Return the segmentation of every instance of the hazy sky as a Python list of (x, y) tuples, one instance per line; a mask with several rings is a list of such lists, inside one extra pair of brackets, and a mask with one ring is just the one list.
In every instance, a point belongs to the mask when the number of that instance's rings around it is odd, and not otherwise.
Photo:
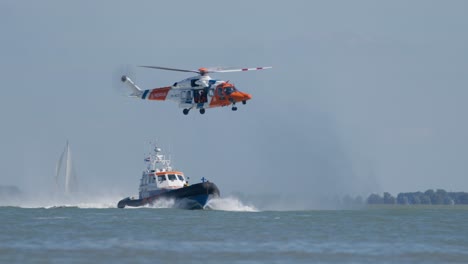
[[(117, 192), (130, 195), (137, 192), (147, 141), (157, 139), (173, 154), (175, 165), (196, 181), (203, 176), (216, 183), (223, 194), (235, 192), (292, 195), (311, 202), (319, 196), (339, 193), (367, 195), (371, 192), (389, 191), (393, 193), (440, 188), (452, 191), (468, 191), (468, 125), (466, 121), (468, 88), (468, 2), (463, 1), (44, 1), (0, 1), (0, 62), (2, 93), (0, 100), (0, 185), (16, 185), (26, 191), (51, 190), (55, 166), (66, 140), (70, 141), (81, 186), (94, 193)], [(175, 103), (142, 101), (122, 96), (113, 86), (115, 73), (125, 64), (136, 65), (152, 65), (192, 69), (214, 66), (274, 66), (270, 71), (218, 74), (211, 77), (233, 81), (238, 89), (252, 93), (253, 99), (233, 113), (230, 108), (210, 109), (202, 116), (194, 111), (185, 117)], [(190, 76), (184, 73), (136, 68), (137, 83), (143, 88), (161, 87)]]

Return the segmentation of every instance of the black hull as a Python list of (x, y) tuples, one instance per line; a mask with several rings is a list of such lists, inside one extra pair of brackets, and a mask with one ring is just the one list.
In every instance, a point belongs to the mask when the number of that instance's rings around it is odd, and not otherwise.
[(175, 200), (175, 207), (185, 209), (203, 209), (208, 200), (214, 197), (219, 197), (220, 193), (219, 190), (215, 184), (210, 182), (203, 182), (205, 183), (200, 183), (178, 189), (170, 190), (147, 198), (141, 199), (132, 199), (128, 197), (119, 201), (117, 207), (120, 208), (124, 208), (125, 206), (136, 207), (143, 206), (148, 204), (152, 204), (159, 200)]

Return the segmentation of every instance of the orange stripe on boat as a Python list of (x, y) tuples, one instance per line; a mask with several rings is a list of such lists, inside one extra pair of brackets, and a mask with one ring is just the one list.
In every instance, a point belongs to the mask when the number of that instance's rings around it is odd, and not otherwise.
[(156, 175), (160, 176), (158, 175), (173, 174), (185, 175), (181, 172), (177, 171), (167, 171), (163, 172), (157, 172)]

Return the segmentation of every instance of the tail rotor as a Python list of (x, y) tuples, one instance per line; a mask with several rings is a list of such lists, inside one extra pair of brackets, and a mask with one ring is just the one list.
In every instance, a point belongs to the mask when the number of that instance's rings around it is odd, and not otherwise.
[(112, 79), (112, 86), (114, 91), (118, 94), (122, 96), (129, 96), (129, 88), (127, 82), (126, 84), (126, 80), (130, 80), (133, 82), (137, 81), (136, 80), (135, 67), (131, 65), (121, 65), (113, 72)]

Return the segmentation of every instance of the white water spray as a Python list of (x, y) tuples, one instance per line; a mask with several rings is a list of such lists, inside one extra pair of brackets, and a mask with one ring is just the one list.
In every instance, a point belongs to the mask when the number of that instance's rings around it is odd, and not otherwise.
[(152, 208), (162, 209), (163, 208), (173, 208), (175, 204), (175, 201), (172, 199), (157, 199), (151, 204), (146, 205), (145, 207)]
[(219, 210), (223, 211), (252, 212), (258, 212), (259, 210), (252, 205), (247, 205), (243, 204), (240, 200), (234, 197), (225, 197), (223, 198), (215, 198), (210, 200), (205, 206), (206, 209)]

